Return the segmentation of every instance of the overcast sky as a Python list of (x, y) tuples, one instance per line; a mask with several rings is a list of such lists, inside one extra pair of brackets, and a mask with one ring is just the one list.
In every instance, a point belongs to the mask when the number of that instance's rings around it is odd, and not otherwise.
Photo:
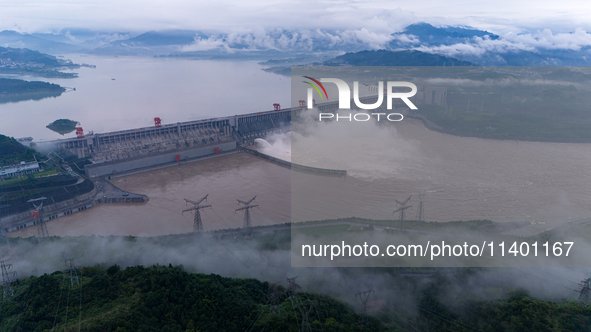
[(66, 28), (86, 28), (99, 30), (140, 32), (149, 30), (178, 29), (216, 30), (223, 32), (244, 32), (270, 28), (341, 29), (366, 29), (370, 32), (382, 33), (399, 31), (409, 24), (423, 21), (438, 25), (467, 25), (501, 34), (512, 32), (532, 32), (548, 28), (555, 32), (570, 32), (579, 27), (591, 32), (591, 1), (541, 1), (521, 0), (469, 1), (465, 0), (377, 1), (350, 0), (320, 1), (315, 0), (285, 1), (261, 0), (248, 1), (228, 0), (199, 1), (191, 0), (172, 0), (166, 1), (144, 0), (50, 0), (46, 1), (2, 0), (0, 4), (0, 30), (8, 29), (23, 32), (51, 32)]

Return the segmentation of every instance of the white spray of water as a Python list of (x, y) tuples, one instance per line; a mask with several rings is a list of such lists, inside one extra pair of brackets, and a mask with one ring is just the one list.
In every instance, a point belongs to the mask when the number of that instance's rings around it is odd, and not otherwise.
[(273, 134), (268, 136), (264, 139), (258, 138), (254, 140), (257, 145), (257, 149), (261, 152), (277, 158), (282, 159), (287, 161), (291, 161), (291, 131), (286, 133), (281, 133)]
[[(384, 121), (377, 122), (373, 121), (361, 122), (344, 120), (336, 121), (318, 121), (318, 109), (304, 110), (296, 119), (292, 119), (293, 138), (292, 152), (293, 156), (292, 161), (304, 165), (323, 168), (347, 170), (349, 176), (370, 180), (376, 180), (397, 177), (401, 174), (412, 172), (416, 167), (421, 157), (414, 143), (403, 139), (399, 137), (392, 122)], [(339, 113), (340, 117), (349, 116), (348, 110)], [(407, 169), (410, 164), (413, 169)]]

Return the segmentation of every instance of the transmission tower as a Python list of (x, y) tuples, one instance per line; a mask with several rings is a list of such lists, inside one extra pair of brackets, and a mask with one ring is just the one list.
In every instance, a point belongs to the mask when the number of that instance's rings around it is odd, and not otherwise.
[(2, 279), (3, 299), (14, 295), (14, 289), (12, 288), (12, 284), (17, 277), (17, 273), (13, 271), (8, 272), (12, 268), (12, 264), (8, 264), (9, 260), (0, 261), (0, 268)]
[(393, 211), (393, 213), (399, 212), (399, 220), (404, 222), (405, 210), (410, 208), (413, 206), (403, 206), (405, 207), (401, 207)]
[(392, 212), (394, 213), (399, 212), (400, 216), (400, 221), (404, 221), (405, 211), (406, 210), (412, 207), (413, 206), (408, 206), (406, 205), (410, 200), (412, 196), (411, 194), (407, 199), (402, 202), (395, 200), (396, 203), (398, 208)]
[(193, 232), (196, 233), (203, 232), (203, 226), (201, 217), (200, 212), (200, 210), (206, 208), (211, 207), (211, 205), (200, 205), (201, 202), (205, 200), (207, 203), (207, 200), (208, 194), (204, 196), (204, 197), (197, 201), (190, 200), (185, 198), (186, 204), (192, 203), (194, 206), (188, 209), (182, 211), (182, 213), (190, 211), (195, 211), (194, 213), (194, 217)]
[(279, 314), (281, 313), (279, 305), (284, 295), (284, 291), (283, 290), (278, 288), (279, 287), (275, 284), (270, 284), (268, 288), (269, 292), (268, 294), (263, 293), (270, 307), (269, 306), (270, 311)]
[(77, 269), (74, 263), (74, 258), (70, 258), (65, 260), (66, 268), (64, 271), (65, 274), (69, 274), (70, 278), (70, 287), (73, 287), (74, 283), (78, 284), (79, 286), (79, 279), (77, 273)]
[(0, 237), (2, 237), (6, 238), (6, 243), (9, 250), (11, 249), (10, 245), (9, 238), (5, 233), (0, 231)]
[(42, 213), (43, 203), (42, 201), (38, 206), (33, 203), (35, 210), (33, 213), (33, 216), (36, 221), (34, 222), (37, 224), (38, 232), (38, 237), (41, 238), (49, 237), (49, 233), (46, 225), (43, 219)]
[(370, 297), (375, 291), (372, 289), (370, 289), (370, 290), (362, 292), (357, 293), (355, 294), (355, 298), (359, 298), (360, 301), (363, 307), (363, 314), (366, 315), (367, 311), (367, 303)]
[(420, 221), (424, 221), (424, 214), (423, 197), (425, 196), (425, 192), (424, 191), (419, 193), (419, 200), (420, 200), (418, 209), (417, 211), (416, 220)]
[(243, 204), (244, 206), (240, 208), (235, 210), (235, 212), (240, 211), (244, 211), (244, 215), (243, 228), (245, 228), (249, 229), (252, 225), (250, 215), (250, 209), (255, 208), (253, 207), (258, 207), (258, 205), (253, 205), (249, 204), (251, 203), (256, 199), (255, 195), (251, 200), (247, 201), (237, 200), (239, 204)]
[(292, 278), (287, 278), (287, 281), (289, 285), (288, 288), (288, 290), (291, 296), (297, 296), (297, 291), (303, 289), (296, 283), (296, 279), (298, 278), (297, 276)]
[(581, 289), (579, 292), (580, 293), (579, 297), (579, 301), (584, 304), (587, 305), (591, 300), (591, 278), (587, 278), (580, 283)]
[(309, 332), (311, 331), (311, 327), (309, 321), (309, 314), (315, 307), (315, 303), (312, 301), (306, 301), (298, 304), (298, 309), (300, 312), (302, 316), (302, 322), (300, 331), (303, 332)]

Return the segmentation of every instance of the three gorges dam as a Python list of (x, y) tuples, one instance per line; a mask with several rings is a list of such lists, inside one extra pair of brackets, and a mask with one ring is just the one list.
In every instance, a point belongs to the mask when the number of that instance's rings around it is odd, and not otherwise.
[(59, 154), (73, 155), (79, 158), (91, 158), (93, 164), (85, 165), (84, 172), (89, 178), (116, 176), (172, 164), (181, 163), (216, 155), (236, 152), (239, 147), (254, 144), (254, 140), (275, 132), (289, 131), (292, 113), (295, 109), (290, 108), (278, 109), (270, 111), (169, 124), (160, 124), (160, 119), (156, 117), (154, 126), (106, 133), (83, 135), (74, 138), (36, 143), (40, 151), (54, 151)]
[[(84, 135), (80, 127), (77, 137), (36, 143), (38, 149), (47, 153), (55, 152), (61, 155), (73, 155), (79, 158), (90, 158), (92, 162), (84, 167), (85, 175), (90, 178), (105, 177), (109, 178), (172, 165), (224, 154), (238, 152), (241, 147), (253, 145), (256, 138), (262, 138), (272, 133), (290, 131), (292, 116), (306, 107), (301, 101), (298, 107), (281, 109), (279, 104), (274, 104), (274, 110), (247, 114), (168, 124), (161, 124), (159, 118), (155, 118), (155, 126), (113, 132)], [(334, 101), (315, 105), (321, 112), (335, 112), (338, 108), (338, 102)], [(377, 96), (361, 97), (364, 102), (377, 101)]]

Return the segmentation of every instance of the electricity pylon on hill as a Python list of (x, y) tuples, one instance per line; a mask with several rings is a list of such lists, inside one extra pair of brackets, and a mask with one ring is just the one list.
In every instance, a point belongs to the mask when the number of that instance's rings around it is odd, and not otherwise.
[(369, 297), (376, 292), (372, 289), (370, 289), (370, 290), (362, 292), (360, 292), (355, 294), (355, 298), (359, 298), (360, 301), (363, 307), (363, 314), (366, 315), (367, 313), (367, 303), (369, 299)]
[(581, 289), (579, 292), (579, 301), (585, 305), (589, 304), (591, 300), (591, 278), (587, 278), (580, 283)]
[(12, 284), (17, 277), (17, 273), (13, 271), (8, 271), (12, 269), (12, 264), (6, 263), (11, 260), (2, 260), (0, 263), (0, 272), (2, 280), (3, 298), (6, 298), (14, 295), (14, 289), (12, 288)]
[(63, 271), (65, 275), (66, 274), (69, 274), (70, 280), (70, 287), (73, 287), (74, 284), (80, 284), (79, 279), (77, 273), (77, 269), (74, 263), (74, 258), (70, 258), (65, 260), (65, 263), (67, 268)]

